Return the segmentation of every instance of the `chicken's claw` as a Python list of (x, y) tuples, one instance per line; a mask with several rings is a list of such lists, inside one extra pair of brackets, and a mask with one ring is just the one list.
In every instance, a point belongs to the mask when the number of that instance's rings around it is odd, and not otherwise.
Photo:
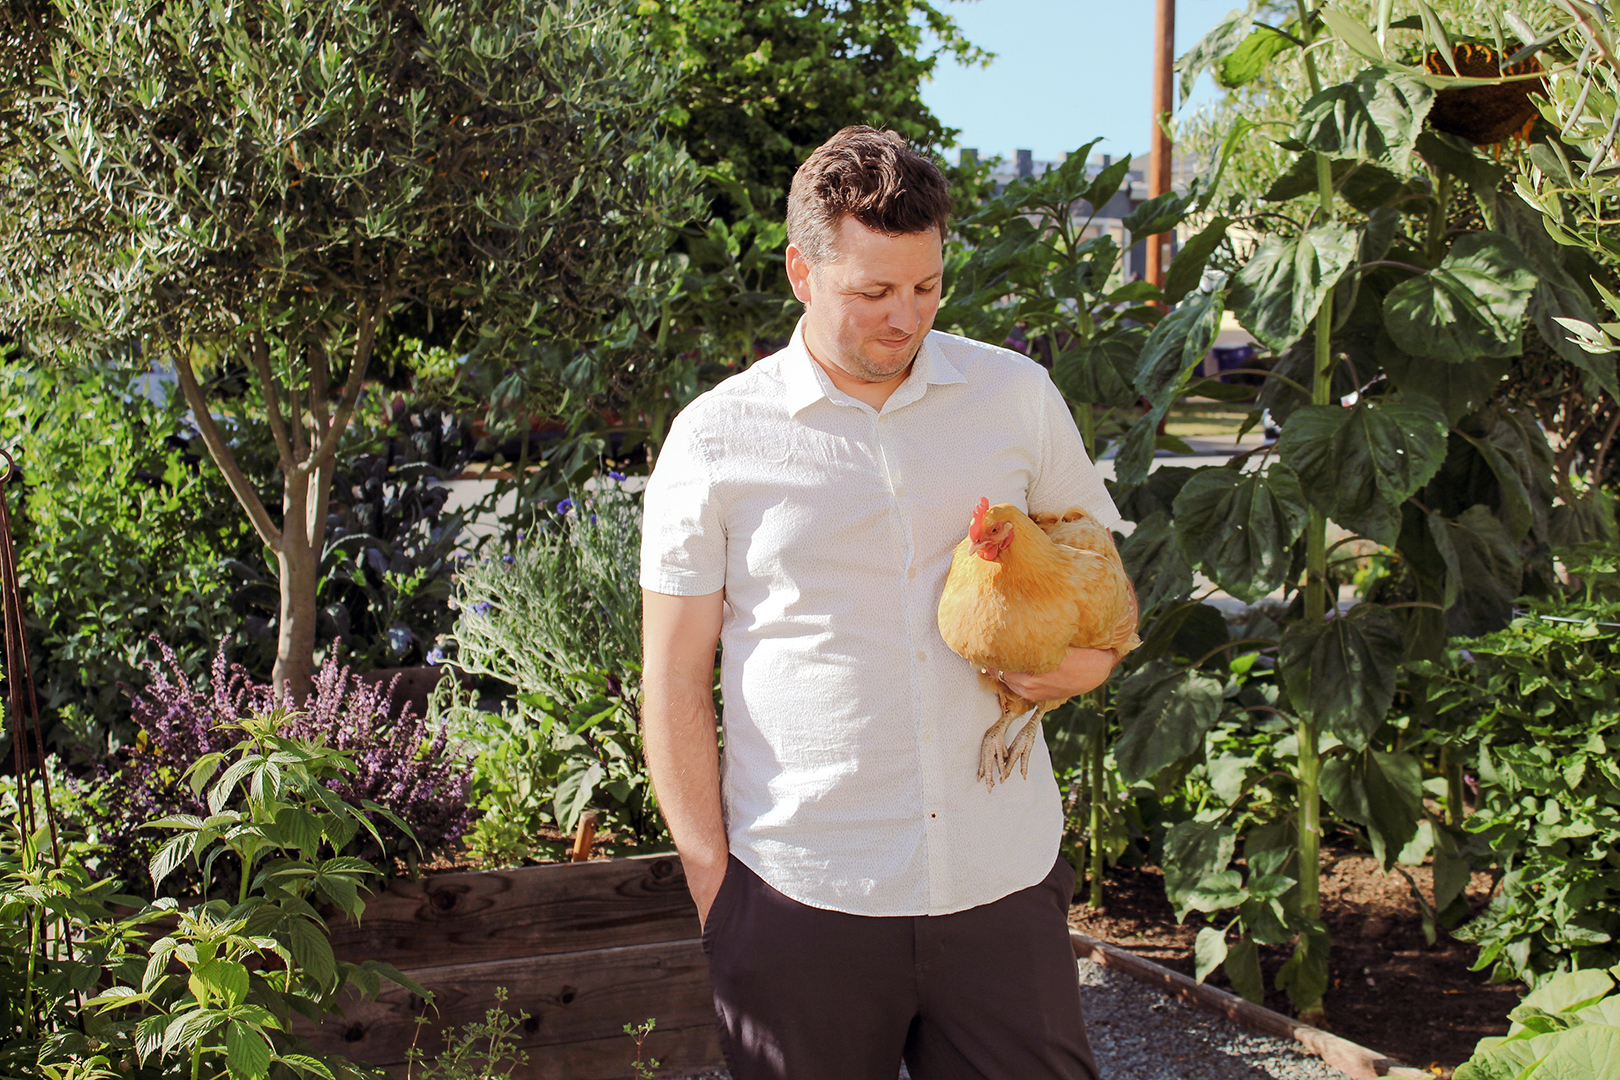
[(1029, 761), (1038, 728), (1041, 713), (1037, 712), (1024, 726), (1015, 737), (1011, 746), (1007, 748), (1003, 761), (1004, 778), (1011, 775), (1013, 762), (1016, 760), (1020, 766), (1022, 777), (1027, 780)]
[(999, 725), (986, 732), (981, 744), (981, 753), (978, 779), (986, 783), (987, 792), (992, 791), (998, 779), (1003, 779), (1006, 763), (1002, 741), (1002, 731)]

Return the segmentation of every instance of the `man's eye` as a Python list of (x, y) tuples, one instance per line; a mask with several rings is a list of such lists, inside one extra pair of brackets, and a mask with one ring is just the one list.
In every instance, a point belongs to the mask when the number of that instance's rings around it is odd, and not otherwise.
[(886, 295), (886, 290), (876, 293), (865, 293), (861, 294), (866, 298), (872, 300), (882, 300)]
[(918, 286), (916, 291), (921, 294), (925, 295), (933, 292), (937, 288), (937, 284), (933, 285), (923, 286)]

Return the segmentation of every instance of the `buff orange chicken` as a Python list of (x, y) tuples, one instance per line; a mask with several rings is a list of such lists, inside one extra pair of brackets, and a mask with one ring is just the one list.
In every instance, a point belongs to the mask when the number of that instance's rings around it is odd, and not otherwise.
[[(992, 790), (997, 781), (1009, 779), (1016, 761), (1024, 778), (1041, 717), (1067, 699), (1028, 702), (989, 672), (1050, 673), (1058, 668), (1070, 647), (1112, 649), (1121, 655), (1139, 646), (1137, 599), (1110, 532), (1088, 513), (1075, 507), (1060, 515), (1029, 516), (1011, 504), (990, 505), (983, 497), (972, 514), (968, 534), (956, 548), (938, 609), (938, 627), (947, 646), (974, 665), (996, 693), (1002, 714), (982, 739), (978, 777)], [(1015, 719), (1034, 710), (1008, 746), (1004, 734)]]

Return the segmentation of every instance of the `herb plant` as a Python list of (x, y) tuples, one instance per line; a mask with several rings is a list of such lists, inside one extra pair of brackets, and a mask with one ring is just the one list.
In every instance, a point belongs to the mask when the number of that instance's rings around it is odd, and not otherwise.
[[(349, 806), (371, 806), (366, 815), (375, 828), (349, 835), (340, 854), (364, 857), (388, 868), (396, 857), (412, 863), (421, 849), (438, 849), (460, 837), (474, 817), (468, 803), (470, 768), (442, 725), (433, 730), (409, 705), (389, 720), (390, 685), (360, 683), (329, 654), (314, 679), (314, 692), (303, 710), (286, 716), (286, 735), (323, 745), (351, 756), (348, 769), (327, 774), (322, 783)], [(132, 695), (139, 736), (102, 775), (109, 793), (93, 820), (106, 838), (114, 870), (128, 879), (153, 846), (144, 822), (175, 813), (207, 816), (201, 796), (183, 782), (194, 761), (232, 749), (244, 736), (243, 722), (276, 708), (273, 688), (253, 681), (241, 667), (227, 663), (223, 649), (215, 653), (210, 682), (198, 686), (185, 674), (166, 645), (159, 645), (165, 662), (149, 665), (150, 684)], [(225, 884), (221, 877), (179, 875), (180, 889), (211, 889)], [(226, 879), (236, 870), (228, 861), (217, 868)]]
[[(0, 938), (0, 970), (23, 971), (23, 1003), (36, 1002), (22, 1030), (0, 1032), (0, 1064), (23, 1076), (89, 1077), (115, 1074), (135, 1080), (335, 1080), (377, 1075), (336, 1056), (315, 1054), (291, 1031), (296, 1016), (318, 1023), (350, 986), (375, 997), (383, 977), (424, 996), (427, 992), (385, 963), (336, 961), (319, 911), (325, 906), (357, 919), (365, 907), (360, 893), (381, 871), (357, 858), (330, 855), (364, 832), (379, 840), (371, 815), (390, 816), (374, 802), (351, 807), (329, 785), (355, 768), (346, 754), (285, 733), (287, 714), (271, 713), (244, 718), (227, 750), (204, 753), (184, 771), (183, 782), (204, 805), (203, 814), (177, 814), (148, 823), (164, 834), (148, 868), (155, 889), (184, 865), (206, 880), (217, 864), (232, 863), (235, 893), (185, 908), (169, 897), (144, 904), (116, 894), (112, 878), (95, 881), (70, 857), (57, 867), (42, 856), (38, 838), (11, 836), (0, 840), (0, 927), (67, 919), (74, 937), (71, 953), (62, 940)], [(117, 914), (112, 905), (140, 906), (133, 914)]]
[[(508, 1076), (528, 1062), (528, 1055), (518, 1047), (523, 1022), (529, 1017), (525, 1014), (512, 1015), (506, 1011), (507, 987), (497, 987), (494, 992), (496, 1005), (487, 1011), (483, 1020), (466, 1023), (459, 1031), (448, 1036), (448, 1045), (437, 1057), (430, 1059), (414, 1046), (408, 1050), (407, 1080), (494, 1080)], [(425, 1016), (417, 1021), (424, 1026), (429, 1022)]]
[(468, 842), (474, 849), (500, 850), (510, 837), (547, 819), (560, 833), (572, 832), (586, 808), (599, 809), (618, 842), (633, 849), (668, 842), (642, 764), (639, 725), (639, 497), (609, 480), (593, 491), (578, 491), (536, 522), (509, 555), (468, 562), (458, 574), (454, 664), (473, 674), (497, 679), (513, 690), (512, 713), (524, 729), (521, 755), (509, 747), (479, 759), (480, 783), (487, 810)]

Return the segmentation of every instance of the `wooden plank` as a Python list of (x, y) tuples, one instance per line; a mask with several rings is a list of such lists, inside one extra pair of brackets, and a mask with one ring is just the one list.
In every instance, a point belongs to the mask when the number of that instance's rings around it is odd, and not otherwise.
[(483, 1019), (500, 986), (508, 990), (507, 1011), (526, 1014), (519, 1045), (527, 1049), (623, 1038), (622, 1026), (655, 1018), (661, 1031), (713, 1025), (712, 986), (699, 940), (693, 939), (463, 965), (444, 965), (407, 972), (435, 995), (436, 1011), (426, 1011), (430, 1022), (418, 1030), (417, 1017), (424, 1014), (422, 999), (389, 983), (375, 1002), (352, 996), (342, 1002), (344, 1016), (332, 1018), (319, 1028), (302, 1030), (316, 1048), (376, 1066), (405, 1062), (407, 1049), (413, 1044), (432, 1057), (444, 1047), (443, 1033)]
[(336, 956), (356, 962), (371, 959), (386, 961), (403, 970), (695, 938), (700, 928), (678, 857), (674, 853), (494, 871), (453, 873), (390, 881), (383, 891), (368, 898), (360, 924), (334, 921), (329, 927)]
[[(632, 1075), (631, 1064), (635, 1059), (635, 1048), (630, 1038), (621, 1032), (617, 1037), (528, 1050), (528, 1061), (511, 1072), (509, 1080), (621, 1080)], [(725, 1067), (713, 1020), (704, 1026), (667, 1030), (661, 1023), (648, 1039), (643, 1060), (656, 1059), (660, 1063), (653, 1075), (660, 1077), (680, 1077)], [(403, 1080), (408, 1076), (405, 1065), (383, 1066), (388, 1073)]]
[(1199, 982), (1114, 945), (1103, 942), (1071, 929), (1071, 941), (1076, 955), (1118, 971), (1199, 1008), (1222, 1016), (1243, 1028), (1297, 1043), (1304, 1049), (1354, 1080), (1376, 1080), (1387, 1077), (1421, 1080), (1431, 1075), (1425, 1071), (1408, 1067), (1397, 1060), (1255, 1004), (1239, 996)]

